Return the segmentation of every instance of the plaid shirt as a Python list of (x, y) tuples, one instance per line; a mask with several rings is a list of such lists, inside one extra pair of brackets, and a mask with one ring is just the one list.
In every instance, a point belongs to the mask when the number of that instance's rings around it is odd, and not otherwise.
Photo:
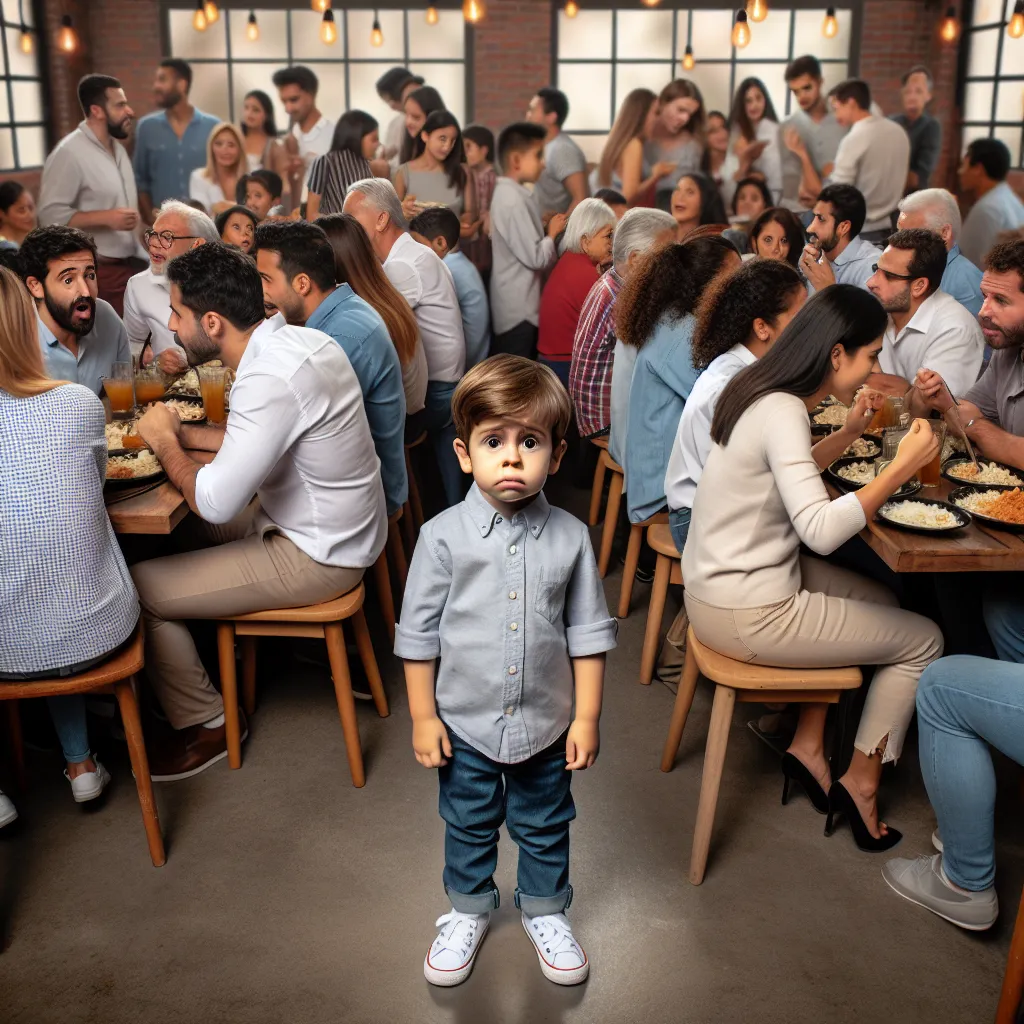
[(570, 394), (573, 402), (579, 432), (582, 437), (588, 437), (607, 429), (611, 419), (610, 395), (612, 367), (615, 344), (613, 313), (616, 299), (624, 281), (613, 267), (601, 277), (591, 289), (582, 307), (574, 340), (570, 376)]

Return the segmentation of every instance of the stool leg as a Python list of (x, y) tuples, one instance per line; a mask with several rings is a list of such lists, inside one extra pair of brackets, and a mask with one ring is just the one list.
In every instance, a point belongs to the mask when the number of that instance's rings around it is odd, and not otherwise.
[(412, 508), (408, 498), (403, 507), (402, 526), (406, 548), (410, 552), (414, 550), (416, 539)]
[(389, 707), (373, 649), (363, 610), (359, 609), (351, 618), (358, 652), (369, 682), (376, 709), (380, 717), (389, 717)]
[(624, 569), (620, 590), (618, 613), (620, 619), (628, 616), (631, 597), (643, 539), (644, 527), (638, 524), (631, 524)]
[(397, 522), (389, 524), (388, 529), (387, 550), (390, 558), (393, 562), (401, 592), (405, 590), (408, 569), (407, 560)]
[(735, 700), (735, 691), (727, 686), (717, 685), (715, 693), (708, 735), (690, 865), (689, 879), (694, 886), (702, 883), (705, 873), (713, 824), (728, 741), (729, 732)]
[(683, 669), (678, 688), (671, 718), (669, 731), (664, 748), (661, 763), (661, 770), (668, 773), (673, 769), (688, 715), (691, 707), (699, 675), (696, 659), (691, 644), (687, 643)]
[(237, 769), (241, 768), (241, 747), (234, 642), (234, 625), (230, 622), (218, 622), (217, 627), (217, 634), (221, 687), (224, 709), (229, 768)]
[(28, 776), (26, 771), (19, 705), (17, 700), (4, 701), (6, 706), (8, 741), (16, 781), (19, 791), (23, 793), (28, 790)]
[(252, 716), (255, 710), (256, 698), (256, 650), (257, 638), (253, 636), (240, 637), (242, 660), (242, 680), (243, 706), (247, 716)]
[(416, 477), (412, 465), (408, 450), (406, 456), (409, 501), (411, 505), (413, 525), (417, 531), (422, 527), (424, 520), (422, 505)]
[(378, 557), (375, 563), (373, 569), (381, 610), (391, 643), (394, 644), (395, 636), (395, 608), (388, 569), (387, 556), (387, 549), (385, 548)]
[(153, 865), (157, 867), (164, 865), (166, 857), (144, 741), (142, 726), (132, 680), (128, 679), (115, 682), (114, 689), (120, 711), (138, 794), (149, 850)]
[(324, 624), (324, 632), (346, 748), (347, 757), (354, 787), (360, 788), (365, 785), (365, 775), (358, 730), (355, 705), (352, 689), (342, 627), (340, 622)]
[(640, 682), (645, 685), (651, 684), (658, 651), (658, 647), (671, 570), (671, 565), (669, 557), (660, 553), (657, 556), (654, 581), (652, 585), (641, 661)]
[(588, 519), (588, 526), (595, 526), (599, 520), (600, 505), (603, 492), (606, 468), (603, 458), (603, 452), (600, 452), (595, 470)]
[(620, 507), (623, 483), (623, 476), (618, 473), (613, 473), (609, 488), (609, 492), (602, 533), (598, 566), (600, 578), (604, 578), (607, 573), (610, 560), (614, 535)]

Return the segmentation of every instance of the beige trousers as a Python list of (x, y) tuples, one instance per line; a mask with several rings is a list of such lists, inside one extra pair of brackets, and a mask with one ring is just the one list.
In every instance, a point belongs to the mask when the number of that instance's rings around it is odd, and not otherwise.
[(295, 607), (330, 600), (356, 587), (365, 570), (323, 565), (310, 558), (272, 525), (254, 501), (237, 519), (216, 527), (192, 516), (175, 533), (180, 545), (199, 549), (135, 564), (131, 571), (140, 599), (146, 632), (146, 669), (148, 678), (172, 726), (179, 729), (209, 721), (224, 711), (221, 696), (209, 680), (184, 619), (208, 619), (269, 609)]
[(858, 574), (804, 554), (800, 559), (803, 589), (789, 599), (762, 607), (733, 610), (713, 607), (685, 592), (685, 604), (694, 632), (704, 644), (729, 657), (745, 662), (783, 667), (837, 667), (861, 665), (878, 665), (868, 694), (855, 741), (856, 748), (867, 755), (874, 753), (888, 736), (883, 761), (897, 760), (914, 711), (917, 682), (925, 667), (942, 655), (943, 641), (938, 626), (925, 617), (899, 608), (896, 598), (887, 588)]

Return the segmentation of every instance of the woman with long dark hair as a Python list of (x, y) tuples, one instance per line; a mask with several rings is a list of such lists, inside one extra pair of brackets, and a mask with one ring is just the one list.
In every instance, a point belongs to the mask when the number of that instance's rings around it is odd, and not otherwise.
[(638, 88), (630, 92), (623, 101), (604, 147), (591, 184), (593, 192), (602, 187), (612, 187), (621, 192), (629, 205), (653, 206), (654, 186), (658, 180), (672, 173), (676, 164), (665, 160), (659, 161), (650, 169), (644, 159), (644, 144), (652, 135), (658, 116), (658, 98), (650, 89)]
[(405, 118), (405, 131), (399, 156), (399, 163), (408, 163), (414, 156), (414, 148), (428, 116), (433, 112), (446, 109), (445, 103), (439, 92), (431, 86), (420, 86), (406, 97), (403, 106)]
[(877, 666), (859, 725), (852, 762), (840, 780), (832, 780), (824, 750), (825, 704), (803, 704), (795, 737), (783, 759), (785, 803), (792, 780), (798, 780), (818, 811), (829, 814), (828, 833), (840, 813), (850, 822), (859, 849), (891, 849), (902, 836), (878, 819), (877, 794), (883, 763), (898, 760), (914, 709), (917, 680), (924, 668), (943, 653), (941, 632), (928, 618), (902, 610), (887, 588), (801, 551), (801, 545), (820, 556), (828, 555), (863, 529), (880, 507), (936, 453), (937, 443), (926, 421), (914, 421), (893, 462), (860, 489), (831, 500), (819, 472), (839, 453), (845, 438), (812, 450), (807, 413), (829, 394), (852, 406), (847, 422), (855, 433), (867, 426), (882, 396), (859, 390), (875, 367), (887, 319), (881, 304), (861, 287), (839, 284), (815, 293), (765, 355), (731, 379), (718, 400), (711, 428), (712, 446), (698, 484), (682, 561), (686, 608), (693, 631), (705, 645), (745, 663), (798, 668), (819, 668), (869, 664)]
[(761, 79), (749, 77), (742, 81), (736, 91), (729, 119), (732, 149), (739, 159), (764, 176), (772, 198), (768, 205), (778, 201), (782, 194), (782, 168), (778, 118), (766, 87)]
[(705, 140), (704, 136), (706, 116), (703, 97), (698, 87), (691, 81), (677, 78), (663, 89), (658, 98), (658, 115), (651, 128), (650, 136), (644, 146), (645, 163), (652, 167), (661, 162), (672, 163), (674, 170), (656, 181), (655, 204), (658, 208), (668, 210), (671, 195), (680, 175), (699, 170)]
[(306, 219), (312, 222), (318, 216), (341, 212), (348, 187), (354, 182), (377, 176), (388, 176), (388, 162), (374, 159), (379, 145), (379, 125), (375, 118), (361, 110), (351, 110), (342, 115), (336, 124), (330, 151), (312, 163), (309, 174)]
[(749, 232), (749, 251), (762, 259), (783, 261), (796, 268), (805, 243), (805, 233), (802, 225), (793, 212), (783, 207), (772, 207), (764, 211), (754, 222)]
[(671, 197), (670, 212), (678, 224), (677, 240), (682, 242), (697, 228), (712, 225), (719, 225), (723, 231), (729, 227), (719, 191), (712, 180), (700, 172), (690, 172), (681, 176)]
[(273, 104), (268, 94), (261, 90), (252, 90), (244, 97), (241, 121), (241, 129), (244, 139), (248, 173), (262, 169), (274, 171), (286, 181), (287, 157), (284, 144), (279, 140)]
[[(413, 158), (399, 167), (394, 177), (394, 184), (407, 218), (411, 219), (427, 205), (444, 205), (460, 217), (465, 212), (475, 212), (475, 190), (467, 188), (469, 180), (459, 122), (449, 110), (433, 111), (426, 119), (413, 149)], [(469, 216), (469, 222), (475, 221), (475, 216)]]

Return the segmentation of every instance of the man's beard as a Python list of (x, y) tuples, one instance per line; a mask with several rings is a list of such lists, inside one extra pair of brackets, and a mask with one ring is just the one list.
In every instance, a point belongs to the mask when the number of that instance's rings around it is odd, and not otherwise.
[(840, 241), (837, 235), (833, 234), (832, 236), (825, 238), (821, 238), (812, 232), (807, 235), (810, 242), (820, 248), (824, 252), (830, 252), (838, 246)]
[(290, 325), (300, 326), (304, 324), (306, 319), (301, 298), (292, 290), (285, 304), (278, 303), (276, 309), (284, 315), (286, 322)]
[(107, 129), (110, 136), (115, 139), (123, 140), (128, 138), (130, 132), (131, 118), (125, 118), (118, 122), (113, 122), (107, 117)]
[(175, 89), (162, 95), (156, 104), (162, 109), (170, 109), (180, 102), (183, 96), (180, 90)]
[(197, 366), (214, 359), (220, 358), (220, 349), (218, 345), (205, 331), (201, 323), (197, 320), (195, 325), (196, 329), (196, 336), (187, 343), (177, 332), (174, 337), (177, 344), (183, 348), (186, 354), (190, 366)]
[(993, 349), (1010, 349), (1024, 347), (1024, 322), (1009, 328), (1000, 328), (985, 317), (979, 317), (979, 323), (984, 329), (998, 332), (1003, 336), (994, 343), (986, 337), (986, 341)]
[(880, 300), (883, 308), (887, 313), (904, 313), (909, 311), (911, 307), (911, 297), (910, 288), (908, 285), (904, 290), (887, 300)]
[[(77, 337), (82, 337), (91, 331), (95, 323), (96, 307), (96, 300), (91, 297), (80, 297), (65, 306), (59, 305), (44, 289), (44, 300), (46, 307), (54, 321), (63, 329), (69, 331)], [(80, 305), (83, 309), (87, 303), (91, 316), (86, 320), (74, 320), (73, 313)]]

